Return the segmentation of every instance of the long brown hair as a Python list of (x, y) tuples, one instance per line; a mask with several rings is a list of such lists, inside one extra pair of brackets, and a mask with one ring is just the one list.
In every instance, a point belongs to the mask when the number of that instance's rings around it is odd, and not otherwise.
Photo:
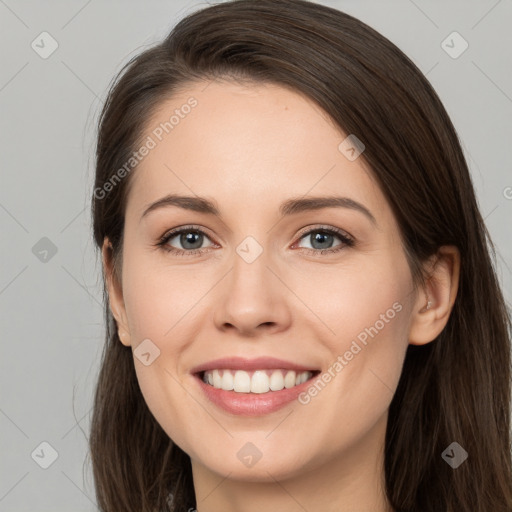
[[(364, 23), (338, 10), (303, 0), (235, 0), (203, 8), (182, 19), (162, 42), (131, 59), (116, 76), (100, 115), (97, 145), (95, 187), (92, 199), (93, 233), (99, 249), (107, 236), (112, 243), (112, 259), (120, 265), (127, 190), (135, 168), (122, 179), (113, 181), (139, 144), (147, 121), (159, 104), (192, 80), (224, 78), (281, 84), (305, 95), (318, 104), (346, 134), (356, 134), (367, 147), (361, 156), (370, 166), (396, 217), (415, 284), (422, 281), (422, 263), (443, 245), (456, 245), (462, 257), (459, 290), (449, 322), (436, 340), (423, 346), (409, 346), (398, 386), (390, 407), (385, 446), (386, 493), (393, 508), (401, 512), (512, 512), (511, 411), (511, 322), (495, 272), (495, 252), (478, 208), (471, 179), (456, 131), (435, 91), (416, 66), (395, 45)], [(150, 412), (138, 386), (131, 349), (120, 342), (105, 290), (106, 341), (96, 390), (90, 438), (90, 451), (98, 505), (105, 512), (183, 510), (196, 506), (189, 457), (169, 439)], [(442, 452), (454, 441), (468, 451), (469, 458), (455, 470), (442, 459)]]

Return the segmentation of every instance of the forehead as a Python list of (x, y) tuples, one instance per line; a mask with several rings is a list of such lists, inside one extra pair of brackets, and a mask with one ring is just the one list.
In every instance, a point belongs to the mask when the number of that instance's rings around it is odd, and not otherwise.
[(171, 192), (202, 195), (216, 198), (219, 205), (232, 205), (234, 213), (240, 208), (272, 206), (292, 196), (336, 194), (348, 195), (355, 200), (385, 207), (384, 199), (363, 158), (350, 161), (340, 149), (340, 144), (348, 137), (313, 101), (294, 91), (274, 84), (242, 84), (226, 81), (191, 83), (163, 102), (148, 120), (142, 140), (150, 141), (151, 148), (134, 170), (128, 203), (140, 214), (145, 204)]

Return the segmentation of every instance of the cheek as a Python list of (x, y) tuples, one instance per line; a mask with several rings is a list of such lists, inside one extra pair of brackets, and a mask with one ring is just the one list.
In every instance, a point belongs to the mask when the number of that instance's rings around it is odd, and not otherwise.
[[(375, 327), (379, 333), (388, 335), (402, 333), (408, 324), (405, 312), (410, 300), (410, 293), (412, 286), (409, 270), (405, 260), (396, 259), (389, 255), (385, 257), (362, 263), (358, 262), (346, 265), (338, 265), (319, 270), (312, 278), (311, 272), (290, 271), (287, 281), (293, 283), (293, 290), (307, 308), (306, 317), (310, 327), (317, 327), (317, 335), (327, 342), (332, 351), (344, 350), (345, 343), (360, 336), (362, 342), (369, 330), (376, 336)], [(299, 302), (297, 309), (302, 308)]]
[[(194, 306), (203, 292), (196, 288), (187, 286), (187, 279), (182, 271), (165, 269), (145, 271), (142, 264), (127, 268), (126, 286), (124, 290), (125, 306), (130, 327), (134, 352), (134, 363), (138, 384), (147, 405), (153, 416), (167, 434), (172, 439), (188, 452), (192, 450), (186, 433), (191, 423), (195, 422), (195, 416), (190, 413), (193, 409), (196, 416), (199, 411), (190, 406), (192, 399), (185, 389), (187, 385), (180, 373), (180, 363), (182, 355), (195, 337), (194, 331), (201, 322), (194, 322), (195, 314)], [(143, 341), (148, 339), (157, 347), (157, 356), (151, 364), (147, 366), (138, 359), (137, 353), (143, 352), (136, 347)]]
[[(325, 450), (325, 439), (329, 440), (328, 450), (341, 451), (362, 440), (385, 414), (392, 399), (400, 378), (404, 358), (408, 343), (407, 338), (410, 309), (408, 301), (408, 281), (390, 273), (386, 279), (371, 277), (367, 275), (348, 277), (339, 283), (336, 300), (328, 303), (317, 301), (318, 306), (323, 304), (323, 319), (336, 334), (322, 336), (324, 347), (328, 348), (328, 358), (325, 371), (317, 377), (317, 384), (309, 387), (299, 399), (302, 414), (321, 420), (321, 424), (316, 426), (317, 432), (310, 434), (309, 441), (314, 447), (314, 451), (327, 457), (329, 452)], [(334, 287), (332, 280), (328, 286)]]
[[(398, 251), (387, 253), (364, 266), (340, 268), (314, 277), (314, 286), (304, 287), (301, 293), (308, 297), (307, 304), (319, 318), (311, 321), (318, 324), (317, 335), (327, 350), (329, 360), (326, 361), (329, 371), (325, 378), (329, 390), (324, 398), (336, 404), (341, 396), (344, 409), (337, 412), (343, 416), (349, 409), (355, 413), (366, 409), (370, 416), (377, 410), (381, 412), (387, 408), (398, 383), (408, 343), (408, 334), (411, 300), (412, 282), (407, 262)], [(323, 402), (322, 398), (316, 401), (318, 406)], [(315, 398), (305, 396), (304, 401)], [(307, 318), (317, 318), (311, 314)]]
[(131, 330), (136, 336), (135, 344), (145, 338), (166, 339), (177, 337), (172, 334), (179, 329), (182, 319), (188, 320), (194, 317), (194, 309), (207, 289), (204, 278), (201, 280), (193, 270), (178, 266), (172, 268), (163, 266), (158, 268), (145, 257), (149, 261), (145, 265), (142, 258), (138, 259), (138, 264), (131, 265), (127, 261), (126, 268), (126, 276), (123, 293), (127, 315)]

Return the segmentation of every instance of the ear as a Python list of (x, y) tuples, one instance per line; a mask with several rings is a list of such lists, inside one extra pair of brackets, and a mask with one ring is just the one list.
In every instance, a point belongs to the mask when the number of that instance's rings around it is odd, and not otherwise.
[(429, 261), (426, 268), (428, 277), (423, 291), (418, 294), (413, 313), (409, 334), (409, 343), (413, 345), (422, 345), (432, 341), (441, 333), (447, 323), (455, 301), (458, 289), (460, 269), (460, 254), (457, 248), (453, 246), (442, 246), (438, 251)]
[(102, 248), (102, 259), (105, 278), (109, 301), (109, 305), (112, 313), (116, 321), (119, 337), (123, 345), (127, 346), (131, 346), (130, 331), (128, 325), (122, 290), (120, 279), (115, 270), (112, 244), (106, 236)]

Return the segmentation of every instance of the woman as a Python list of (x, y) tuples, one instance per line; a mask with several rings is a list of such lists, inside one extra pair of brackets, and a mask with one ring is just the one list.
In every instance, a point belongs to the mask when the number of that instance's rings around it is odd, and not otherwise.
[(163, 42), (134, 58), (120, 73), (107, 98), (99, 123), (93, 210), (94, 235), (104, 266), (107, 337), (96, 393), (90, 444), (98, 504), (105, 511), (197, 510), (201, 512), (275, 510), (508, 512), (512, 511), (510, 321), (493, 267), (492, 246), (478, 208), (468, 169), (454, 128), (436, 93), (415, 65), (391, 42), (355, 18), (325, 6), (299, 0), (238, 0), (209, 7), (183, 18)]

